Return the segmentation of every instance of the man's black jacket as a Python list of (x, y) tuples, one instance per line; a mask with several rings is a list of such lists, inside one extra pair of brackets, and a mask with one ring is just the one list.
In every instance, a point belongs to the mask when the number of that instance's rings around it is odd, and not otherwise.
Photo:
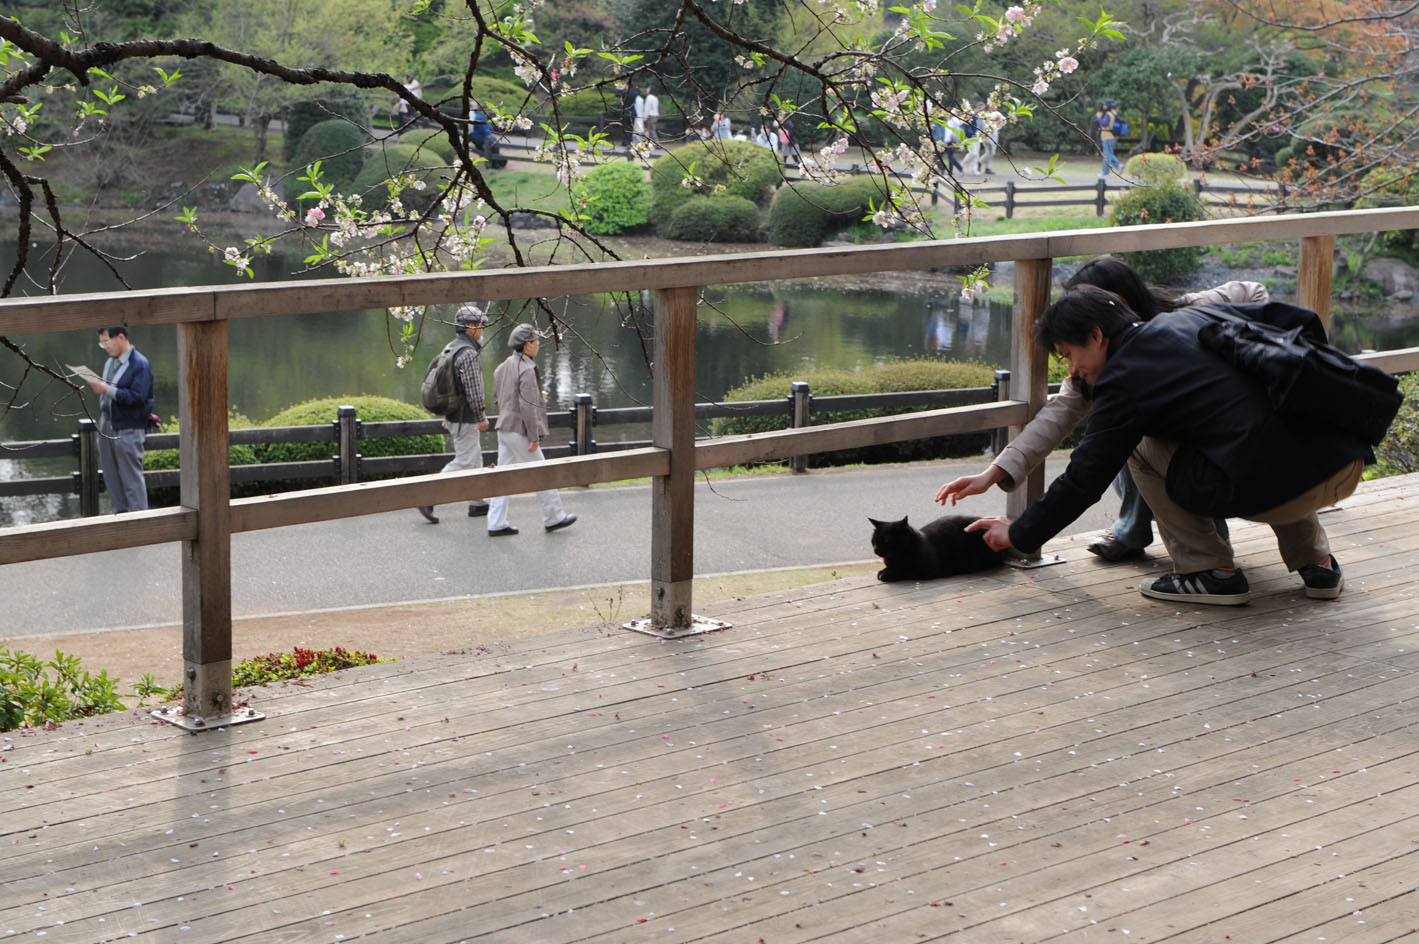
[[(1354, 459), (1371, 457), (1367, 444), (1342, 430), (1317, 424), (1308, 428), (1289, 424), (1276, 415), (1261, 384), (1200, 346), (1197, 333), (1208, 321), (1204, 308), (1169, 312), (1128, 328), (1111, 341), (1105, 366), (1093, 387), (1094, 402), (1085, 436), (1073, 453), (1068, 467), (1010, 528), (1013, 546), (1028, 553), (1040, 547), (1098, 500), (1144, 435), (1180, 443), (1168, 470), (1166, 491), (1181, 507), (1203, 516), (1243, 517), (1278, 506), (1325, 480)], [(1242, 316), (1255, 315), (1262, 306), (1217, 306)]]

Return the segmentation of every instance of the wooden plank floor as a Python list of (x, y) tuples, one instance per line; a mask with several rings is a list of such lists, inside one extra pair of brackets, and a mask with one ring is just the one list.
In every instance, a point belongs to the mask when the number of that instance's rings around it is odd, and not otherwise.
[(1324, 518), (1349, 582), (1340, 602), (1307, 601), (1279, 562), (1268, 529), (1236, 522), (1233, 533), (1255, 597), (1247, 608), (1189, 608), (1143, 600), (1135, 584), (1155, 564), (1102, 566), (1075, 540), (1052, 544), (1065, 565), (908, 585), (856, 579), (705, 609), (734, 628), (672, 643), (601, 627), (255, 690), (265, 721), (195, 736), (129, 714), (5, 736), (0, 754), (0, 938), (55, 941), (510, 941), (543, 942), (1056, 941), (1394, 941), (1419, 929), (1419, 609), (1413, 576), (1419, 565), (1419, 476), (1370, 484)]

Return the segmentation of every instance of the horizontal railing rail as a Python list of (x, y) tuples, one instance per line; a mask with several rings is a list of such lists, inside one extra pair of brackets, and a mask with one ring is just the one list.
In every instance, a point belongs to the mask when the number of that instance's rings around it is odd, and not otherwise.
[[(394, 456), (363, 456), (358, 444), (371, 439), (439, 435), (445, 432), (442, 419), (361, 421), (354, 407), (341, 407), (351, 412), (354, 441), (343, 442), (338, 417), (325, 424), (235, 429), (228, 432), (229, 445), (273, 445), (293, 443), (335, 442), (338, 452), (329, 459), (228, 464), (232, 483), (325, 479), (331, 484), (347, 484), (372, 476), (427, 473), (440, 470), (452, 457), (452, 452), (416, 453)], [(576, 439), (581, 409), (589, 411), (585, 427), (651, 423), (653, 407), (597, 408), (589, 394), (580, 394), (574, 408), (549, 412), (549, 426), (554, 430), (571, 430), (571, 441), (543, 443), (543, 453), (549, 458), (644, 447), (649, 440), (601, 442), (588, 438)], [(912, 409), (985, 403), (998, 400), (996, 387), (967, 388), (815, 397), (804, 387), (813, 410)], [(47, 494), (86, 495), (104, 491), (101, 470), (81, 462), (71, 475), (0, 480), (0, 498)], [(792, 395), (770, 400), (696, 403), (695, 419), (703, 421), (780, 415), (791, 425), (795, 417)], [(85, 419), (71, 438), (8, 443), (0, 443), (0, 455), (16, 458), (61, 457), (80, 460), (80, 438), (99, 436), (92, 421)], [(149, 489), (174, 488), (180, 484), (180, 469), (148, 469), (143, 474)], [(180, 434), (156, 432), (148, 434), (145, 447), (150, 451), (178, 449)], [(491, 465), (496, 460), (496, 450), (484, 451), (484, 465)], [(82, 508), (85, 516), (99, 515), (98, 506)], [(353, 454), (353, 464), (341, 462), (346, 452)], [(489, 414), (490, 426), (496, 429), (497, 415)]]
[[(1419, 228), (1419, 206), (883, 245), (498, 270), (475, 270), (376, 278), (208, 286), (0, 300), (0, 336), (91, 329), (107, 324), (178, 325), (179, 507), (0, 529), (0, 564), (182, 540), (185, 711), (202, 723), (231, 721), (231, 534), (556, 487), (651, 477), (651, 625), (671, 636), (691, 631), (695, 470), (1008, 426), (1018, 432), (1046, 399), (1046, 358), (1026, 341), (1048, 300), (1054, 258), (1254, 241), (1299, 240), (1297, 301), (1328, 319), (1336, 236)], [(332, 486), (253, 498), (230, 499), (227, 325), (237, 319), (446, 303), (653, 291), (651, 446), (555, 459), (541, 463)], [(700, 292), (706, 286), (990, 264), (1013, 262), (1011, 382), (999, 401), (863, 420), (696, 441), (695, 364), (696, 317)], [(1043, 470), (1037, 469), (1007, 498), (1007, 514), (1016, 514), (1043, 489)], [(1419, 349), (1376, 354), (1375, 361), (1394, 371), (1419, 369)], [(803, 398), (795, 398), (796, 416), (804, 416)]]

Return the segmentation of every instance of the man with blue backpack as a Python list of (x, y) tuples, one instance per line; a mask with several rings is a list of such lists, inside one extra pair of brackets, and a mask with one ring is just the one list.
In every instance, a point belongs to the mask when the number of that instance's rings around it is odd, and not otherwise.
[(1102, 158), (1100, 178), (1107, 178), (1111, 170), (1119, 170), (1122, 166), (1115, 153), (1116, 139), (1128, 132), (1127, 124), (1119, 120), (1116, 111), (1116, 103), (1107, 99), (1096, 108), (1095, 118), (1099, 133)]

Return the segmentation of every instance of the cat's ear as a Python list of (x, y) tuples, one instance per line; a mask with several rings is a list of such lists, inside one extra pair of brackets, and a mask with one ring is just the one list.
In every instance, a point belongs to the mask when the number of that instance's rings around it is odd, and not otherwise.
[(882, 522), (872, 518), (869, 515), (868, 519), (871, 524), (875, 527), (882, 527), (886, 525), (886, 522)]

